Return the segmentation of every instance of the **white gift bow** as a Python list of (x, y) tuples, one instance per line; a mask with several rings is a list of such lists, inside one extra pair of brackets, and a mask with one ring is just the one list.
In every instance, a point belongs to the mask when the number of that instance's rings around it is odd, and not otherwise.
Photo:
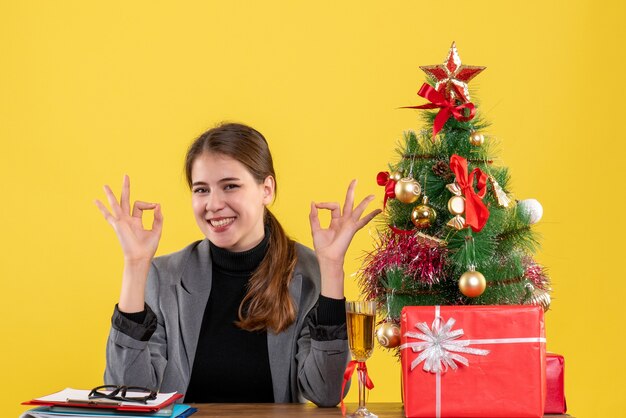
[(425, 322), (419, 323), (415, 326), (423, 333), (413, 332), (406, 332), (405, 336), (421, 340), (424, 342), (412, 342), (401, 345), (399, 349), (411, 348), (413, 352), (421, 352), (417, 358), (412, 361), (410, 368), (412, 370), (424, 361), (423, 369), (428, 372), (435, 373), (445, 373), (449, 367), (455, 370), (458, 368), (456, 361), (468, 367), (469, 363), (467, 358), (457, 353), (471, 354), (485, 356), (491, 351), (468, 347), (472, 340), (458, 340), (464, 333), (463, 329), (451, 330), (455, 322), (455, 318), (450, 318), (442, 327), (443, 319), (437, 314), (432, 324), (431, 330)]

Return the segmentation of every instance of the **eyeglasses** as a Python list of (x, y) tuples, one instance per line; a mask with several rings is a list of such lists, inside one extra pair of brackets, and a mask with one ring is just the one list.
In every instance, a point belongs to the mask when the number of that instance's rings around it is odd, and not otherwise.
[(103, 385), (92, 389), (88, 396), (91, 399), (99, 399), (101, 398), (120, 401), (144, 403), (145, 404), (150, 400), (156, 399), (157, 395), (157, 391), (146, 388), (133, 386)]

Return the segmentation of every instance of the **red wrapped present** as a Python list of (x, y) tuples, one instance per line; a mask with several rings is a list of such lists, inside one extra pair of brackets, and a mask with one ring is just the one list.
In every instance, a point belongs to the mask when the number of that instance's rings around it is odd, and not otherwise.
[(545, 371), (546, 359), (543, 311), (541, 307), (512, 305), (508, 306), (411, 306), (403, 308), (401, 316), (402, 341), (400, 346), (403, 378), (405, 417), (543, 417), (546, 390)]
[(547, 353), (546, 362), (546, 391), (547, 393), (544, 414), (565, 414), (567, 409), (564, 391), (564, 359), (562, 355), (551, 353)]

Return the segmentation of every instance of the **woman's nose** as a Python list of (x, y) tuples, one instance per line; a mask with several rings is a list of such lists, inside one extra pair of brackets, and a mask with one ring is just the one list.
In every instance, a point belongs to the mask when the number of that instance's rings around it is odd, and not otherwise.
[(216, 192), (208, 194), (206, 201), (205, 210), (212, 212), (216, 212), (224, 208), (224, 200), (220, 193)]

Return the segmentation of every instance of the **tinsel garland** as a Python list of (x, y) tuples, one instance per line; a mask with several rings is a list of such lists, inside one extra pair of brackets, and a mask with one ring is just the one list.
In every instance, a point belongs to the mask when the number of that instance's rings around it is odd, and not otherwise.
[(445, 266), (448, 249), (425, 244), (422, 239), (415, 234), (398, 234), (392, 231), (379, 231), (379, 236), (374, 249), (366, 255), (360, 274), (361, 285), (365, 293), (371, 297), (376, 298), (381, 290), (381, 281), (385, 282), (386, 272), (391, 269), (401, 269), (407, 277), (422, 285), (431, 286), (445, 279)]

